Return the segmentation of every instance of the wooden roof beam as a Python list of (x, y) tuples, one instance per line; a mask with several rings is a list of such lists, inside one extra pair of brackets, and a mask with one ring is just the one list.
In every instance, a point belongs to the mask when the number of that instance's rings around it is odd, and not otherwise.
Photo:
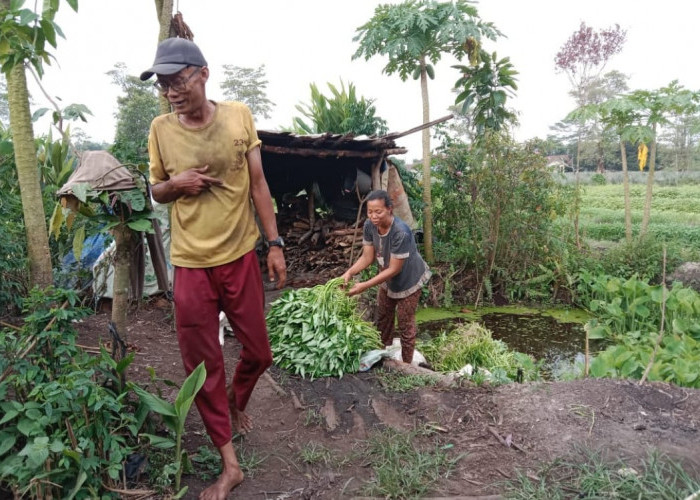
[(451, 114), (432, 121), (418, 126), (408, 130), (404, 132), (396, 133), (391, 133), (384, 136), (372, 142), (373, 145), (379, 141), (393, 140), (420, 131), (424, 129), (446, 121), (451, 119), (455, 116)]
[(285, 155), (305, 157), (332, 158), (330, 157), (343, 158), (364, 158), (368, 159), (381, 157), (385, 154), (404, 154), (407, 150), (404, 148), (397, 148), (366, 151), (325, 149), (303, 148), (299, 148), (267, 145), (263, 143), (262, 147), (262, 151), (267, 153)]

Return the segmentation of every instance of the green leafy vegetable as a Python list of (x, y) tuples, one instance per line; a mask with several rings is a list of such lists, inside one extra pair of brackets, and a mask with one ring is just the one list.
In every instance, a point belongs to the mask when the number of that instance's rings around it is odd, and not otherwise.
[(341, 377), (345, 373), (358, 371), (361, 356), (364, 352), (381, 347), (379, 334), (373, 325), (363, 320), (357, 309), (356, 298), (348, 297), (342, 287), (343, 278), (336, 278), (322, 285), (288, 291), (272, 303), (267, 318), (267, 323), (272, 351), (275, 363), (279, 366), (303, 377), (315, 378), (319, 377), (336, 376)]
[(538, 378), (538, 369), (535, 362), (528, 355), (511, 350), (501, 340), (493, 339), (490, 330), (477, 323), (473, 322), (463, 324), (448, 332), (444, 332), (427, 342), (419, 342), (418, 348), (435, 370), (441, 372), (454, 372), (459, 370), (467, 364), (494, 372), (498, 370), (504, 372), (509, 379), (516, 379), (520, 367), (524, 380), (532, 380)]

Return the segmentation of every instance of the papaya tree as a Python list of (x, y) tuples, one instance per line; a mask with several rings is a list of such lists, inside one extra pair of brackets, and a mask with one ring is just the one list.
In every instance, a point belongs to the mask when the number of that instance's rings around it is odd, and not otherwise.
[[(139, 241), (138, 234), (154, 232), (151, 220), (154, 216), (144, 177), (135, 165), (123, 165), (112, 155), (104, 151), (87, 151), (81, 155), (81, 165), (84, 171), (93, 173), (93, 178), (88, 181), (69, 182), (59, 191), (60, 205), (55, 209), (51, 219), (51, 232), (57, 239), (63, 226), (69, 229), (73, 226), (77, 226), (73, 246), (76, 259), (80, 259), (86, 224), (97, 226), (111, 233), (115, 242), (113, 295), (111, 319), (116, 332), (122, 340), (126, 340), (126, 323), (129, 297), (130, 269), (134, 249)], [(105, 183), (108, 174), (109, 181)]]
[[(376, 55), (387, 56), (389, 61), (382, 71), (389, 75), (397, 73), (404, 82), (411, 76), (415, 80), (420, 79), (424, 125), (430, 121), (428, 78), (434, 79), (436, 65), (444, 55), (450, 55), (460, 61), (467, 55), (474, 63), (479, 55), (478, 49), (484, 37), (494, 40), (501, 34), (493, 25), (482, 21), (475, 6), (465, 0), (438, 2), (434, 0), (407, 0), (403, 3), (394, 5), (384, 4), (377, 7), (372, 18), (357, 29), (353, 41), (360, 43), (352, 59), (362, 57), (366, 60)], [(433, 230), (430, 151), (430, 132), (427, 127), (422, 130), (423, 195), (424, 209), (423, 220), (425, 255), (427, 262), (433, 262), (432, 234)]]
[(456, 81), (455, 88), (459, 93), (454, 103), (461, 106), (461, 113), (470, 115), (470, 123), (474, 130), (473, 136), (475, 143), (479, 143), (484, 139), (486, 131), (499, 132), (507, 128), (509, 123), (515, 123), (517, 119), (516, 114), (506, 107), (507, 97), (514, 94), (517, 87), (516, 71), (508, 58), (498, 59), (496, 53), (489, 54), (481, 48), (478, 62), (472, 66), (459, 65), (454, 67), (462, 73), (462, 77)]
[[(700, 103), (700, 92), (694, 92), (684, 88), (675, 79), (668, 86), (660, 88), (654, 91), (638, 90), (631, 93), (629, 97), (641, 110), (642, 125), (646, 130), (646, 136), (650, 137), (651, 143), (648, 149), (648, 171), (643, 215), (640, 236), (646, 235), (650, 218), (651, 205), (653, 194), (653, 187), (656, 159), (657, 139), (659, 128), (670, 123), (670, 117), (679, 114), (692, 114), (698, 110)], [(640, 171), (646, 165), (646, 143), (640, 143)]]
[(638, 127), (641, 117), (641, 110), (638, 103), (626, 96), (620, 96), (598, 103), (585, 105), (575, 110), (566, 117), (566, 121), (582, 122), (587, 121), (593, 117), (600, 121), (606, 129), (614, 131), (619, 140), (623, 178), (625, 233), (626, 243), (632, 243), (632, 226), (630, 189), (626, 146), (628, 142), (636, 143), (640, 142), (644, 143), (648, 141), (645, 128)]
[[(30, 284), (44, 288), (53, 282), (51, 261), (45, 213), (42, 201), (39, 173), (37, 166), (37, 155), (31, 118), (25, 65), (31, 65), (40, 78), (43, 73), (43, 63), (49, 63), (51, 56), (47, 46), (57, 48), (57, 36), (64, 36), (61, 30), (54, 20), (60, 5), (60, 0), (49, 0), (44, 2), (41, 14), (23, 6), (24, 0), (0, 0), (0, 69), (7, 79), (9, 116), (25, 224), (30, 272)], [(75, 12), (78, 7), (78, 0), (65, 0)]]
[[(582, 22), (578, 30), (570, 36), (555, 56), (555, 70), (565, 73), (571, 84), (572, 88), (570, 95), (575, 99), (577, 107), (582, 107), (591, 104), (590, 100), (591, 90), (605, 67), (611, 58), (622, 50), (626, 39), (626, 31), (622, 30), (618, 24), (610, 28), (597, 31)], [(580, 121), (577, 126), (575, 171), (576, 179), (576, 191), (574, 213), (574, 224), (578, 246), (580, 246), (579, 227), (579, 209), (578, 205), (580, 197), (579, 175), (581, 154), (585, 123)]]

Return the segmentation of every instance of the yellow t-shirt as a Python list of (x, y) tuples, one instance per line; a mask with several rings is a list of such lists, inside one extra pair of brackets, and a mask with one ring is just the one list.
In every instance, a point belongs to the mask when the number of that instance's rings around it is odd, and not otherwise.
[(246, 104), (235, 102), (217, 103), (213, 120), (206, 126), (194, 129), (183, 127), (175, 113), (158, 116), (153, 121), (149, 132), (150, 182), (154, 184), (166, 181), (172, 176), (194, 167), (209, 166), (207, 175), (223, 179), (223, 186), (214, 186), (196, 196), (183, 196), (173, 202), (171, 217), (171, 263), (177, 266), (193, 268), (211, 267), (232, 262), (252, 250), (259, 235), (249, 190), (250, 182), (246, 153), (260, 144), (251, 114)]

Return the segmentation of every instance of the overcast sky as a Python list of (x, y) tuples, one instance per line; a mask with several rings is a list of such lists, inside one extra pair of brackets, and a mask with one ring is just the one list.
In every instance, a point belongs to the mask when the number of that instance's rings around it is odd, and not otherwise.
[[(271, 120), (258, 120), (258, 129), (275, 130), (291, 124), (296, 104), (310, 101), (309, 83), (315, 82), (325, 92), (327, 83), (352, 82), (360, 95), (374, 99), (378, 114), (387, 120), (390, 131), (405, 131), (423, 122), (419, 82), (381, 73), (387, 59), (377, 56), (369, 61), (350, 59), (358, 45), (352, 41), (356, 28), (370, 19), (379, 2), (371, 0), (260, 0), (245, 2), (230, 0), (174, 0), (210, 65), (212, 75), (207, 90), (210, 99), (221, 99), (220, 83), (224, 64), (248, 67), (265, 66), (268, 78), (267, 97), (276, 104)], [(510, 105), (519, 112), (521, 125), (514, 133), (518, 140), (547, 136), (550, 126), (560, 120), (575, 106), (568, 95), (569, 83), (565, 75), (555, 73), (554, 55), (583, 21), (597, 30), (619, 23), (628, 33), (623, 52), (613, 58), (605, 70), (617, 69), (629, 75), (631, 89), (656, 89), (677, 78), (686, 88), (700, 90), (700, 68), (696, 60), (699, 2), (683, 0), (589, 0), (576, 2), (564, 0), (484, 0), (476, 4), (482, 19), (493, 23), (506, 37), (485, 44), (485, 49), (510, 57), (519, 75), (519, 90)], [(94, 114), (81, 128), (95, 140), (113, 142), (117, 89), (106, 74), (118, 62), (123, 62), (134, 76), (153, 64), (158, 28), (153, 0), (82, 0), (77, 14), (64, 3), (57, 19), (66, 36), (55, 51), (56, 61), (47, 69), (43, 84), (49, 93), (60, 98), (64, 104), (84, 103)], [(436, 66), (436, 79), (429, 82), (431, 120), (446, 115), (454, 99), (451, 88), (458, 76), (450, 65), (454, 62), (445, 59)], [(397, 141), (409, 150), (406, 160), (420, 157), (420, 132)], [(32, 94), (37, 107), (48, 106), (42, 95), (35, 89)], [(36, 134), (44, 133), (46, 126), (38, 123)]]

